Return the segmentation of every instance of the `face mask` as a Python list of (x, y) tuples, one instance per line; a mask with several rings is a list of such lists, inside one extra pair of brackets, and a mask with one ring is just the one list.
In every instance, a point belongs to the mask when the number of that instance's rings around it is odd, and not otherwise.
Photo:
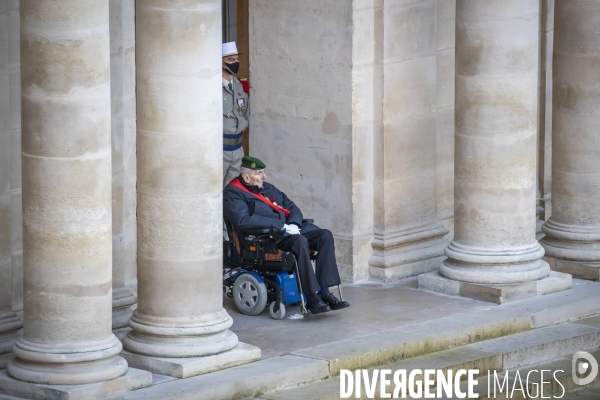
[(239, 70), (239, 62), (234, 62), (236, 63), (225, 63), (225, 70), (226, 70), (236, 76)]

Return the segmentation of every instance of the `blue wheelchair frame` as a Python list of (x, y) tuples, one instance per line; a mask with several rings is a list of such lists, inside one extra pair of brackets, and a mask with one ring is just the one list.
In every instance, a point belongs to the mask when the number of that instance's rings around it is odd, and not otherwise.
[[(229, 297), (234, 297), (234, 288), (238, 279), (248, 273), (255, 278), (259, 285), (264, 285), (267, 292), (267, 302), (271, 304), (270, 309), (271, 316), (276, 319), (282, 319), (285, 315), (285, 305), (301, 303), (301, 311), (304, 316), (308, 314), (305, 304), (305, 299), (298, 276), (298, 267), (294, 255), (288, 252), (279, 251), (276, 246), (277, 241), (283, 232), (272, 228), (234, 231), (228, 221), (225, 220), (230, 239), (229, 249), (223, 249), (229, 253), (224, 255), (224, 293)], [(251, 314), (236, 302), (237, 307), (242, 313), (253, 315), (259, 314), (262, 310), (252, 310)]]

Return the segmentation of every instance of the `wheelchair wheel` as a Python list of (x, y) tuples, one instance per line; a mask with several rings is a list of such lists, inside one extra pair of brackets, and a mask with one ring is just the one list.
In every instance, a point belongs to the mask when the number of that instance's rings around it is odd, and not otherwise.
[(270, 305), (269, 310), (271, 317), (276, 320), (280, 320), (284, 318), (286, 313), (285, 306), (283, 302), (279, 302), (279, 307), (277, 312), (274, 311), (275, 306), (278, 302), (277, 301), (273, 301)]
[(267, 290), (265, 285), (263, 282), (259, 282), (257, 278), (251, 274), (247, 273), (244, 273), (237, 278), (233, 286), (233, 299), (239, 311), (247, 315), (258, 315), (264, 310), (267, 300)]

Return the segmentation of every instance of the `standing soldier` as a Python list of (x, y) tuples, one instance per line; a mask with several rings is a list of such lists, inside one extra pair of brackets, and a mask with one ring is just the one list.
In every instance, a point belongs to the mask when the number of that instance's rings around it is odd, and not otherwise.
[[(242, 160), (244, 153), (242, 146), (242, 135), (249, 125), (249, 103), (248, 99), (249, 87), (246, 79), (239, 80), (236, 76), (239, 70), (239, 55), (235, 42), (222, 43), (222, 73), (223, 95), (223, 188), (232, 180), (239, 176)], [(225, 224), (223, 232), (225, 259), (228, 259), (229, 242)]]
[(248, 97), (249, 87), (248, 83), (245, 79), (239, 80), (236, 76), (239, 70), (239, 54), (235, 42), (222, 43), (222, 71), (223, 95), (223, 188), (234, 178), (238, 177), (242, 160), (244, 153), (242, 147), (242, 135), (249, 125), (249, 106)]

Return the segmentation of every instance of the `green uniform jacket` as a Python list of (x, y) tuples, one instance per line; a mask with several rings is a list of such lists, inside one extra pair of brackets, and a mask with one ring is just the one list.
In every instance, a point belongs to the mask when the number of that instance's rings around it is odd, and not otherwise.
[(242, 132), (249, 126), (249, 101), (248, 94), (244, 92), (243, 87), (239, 80), (235, 76), (232, 81), (233, 85), (233, 93), (227, 88), (223, 87), (223, 134), (234, 134)]

